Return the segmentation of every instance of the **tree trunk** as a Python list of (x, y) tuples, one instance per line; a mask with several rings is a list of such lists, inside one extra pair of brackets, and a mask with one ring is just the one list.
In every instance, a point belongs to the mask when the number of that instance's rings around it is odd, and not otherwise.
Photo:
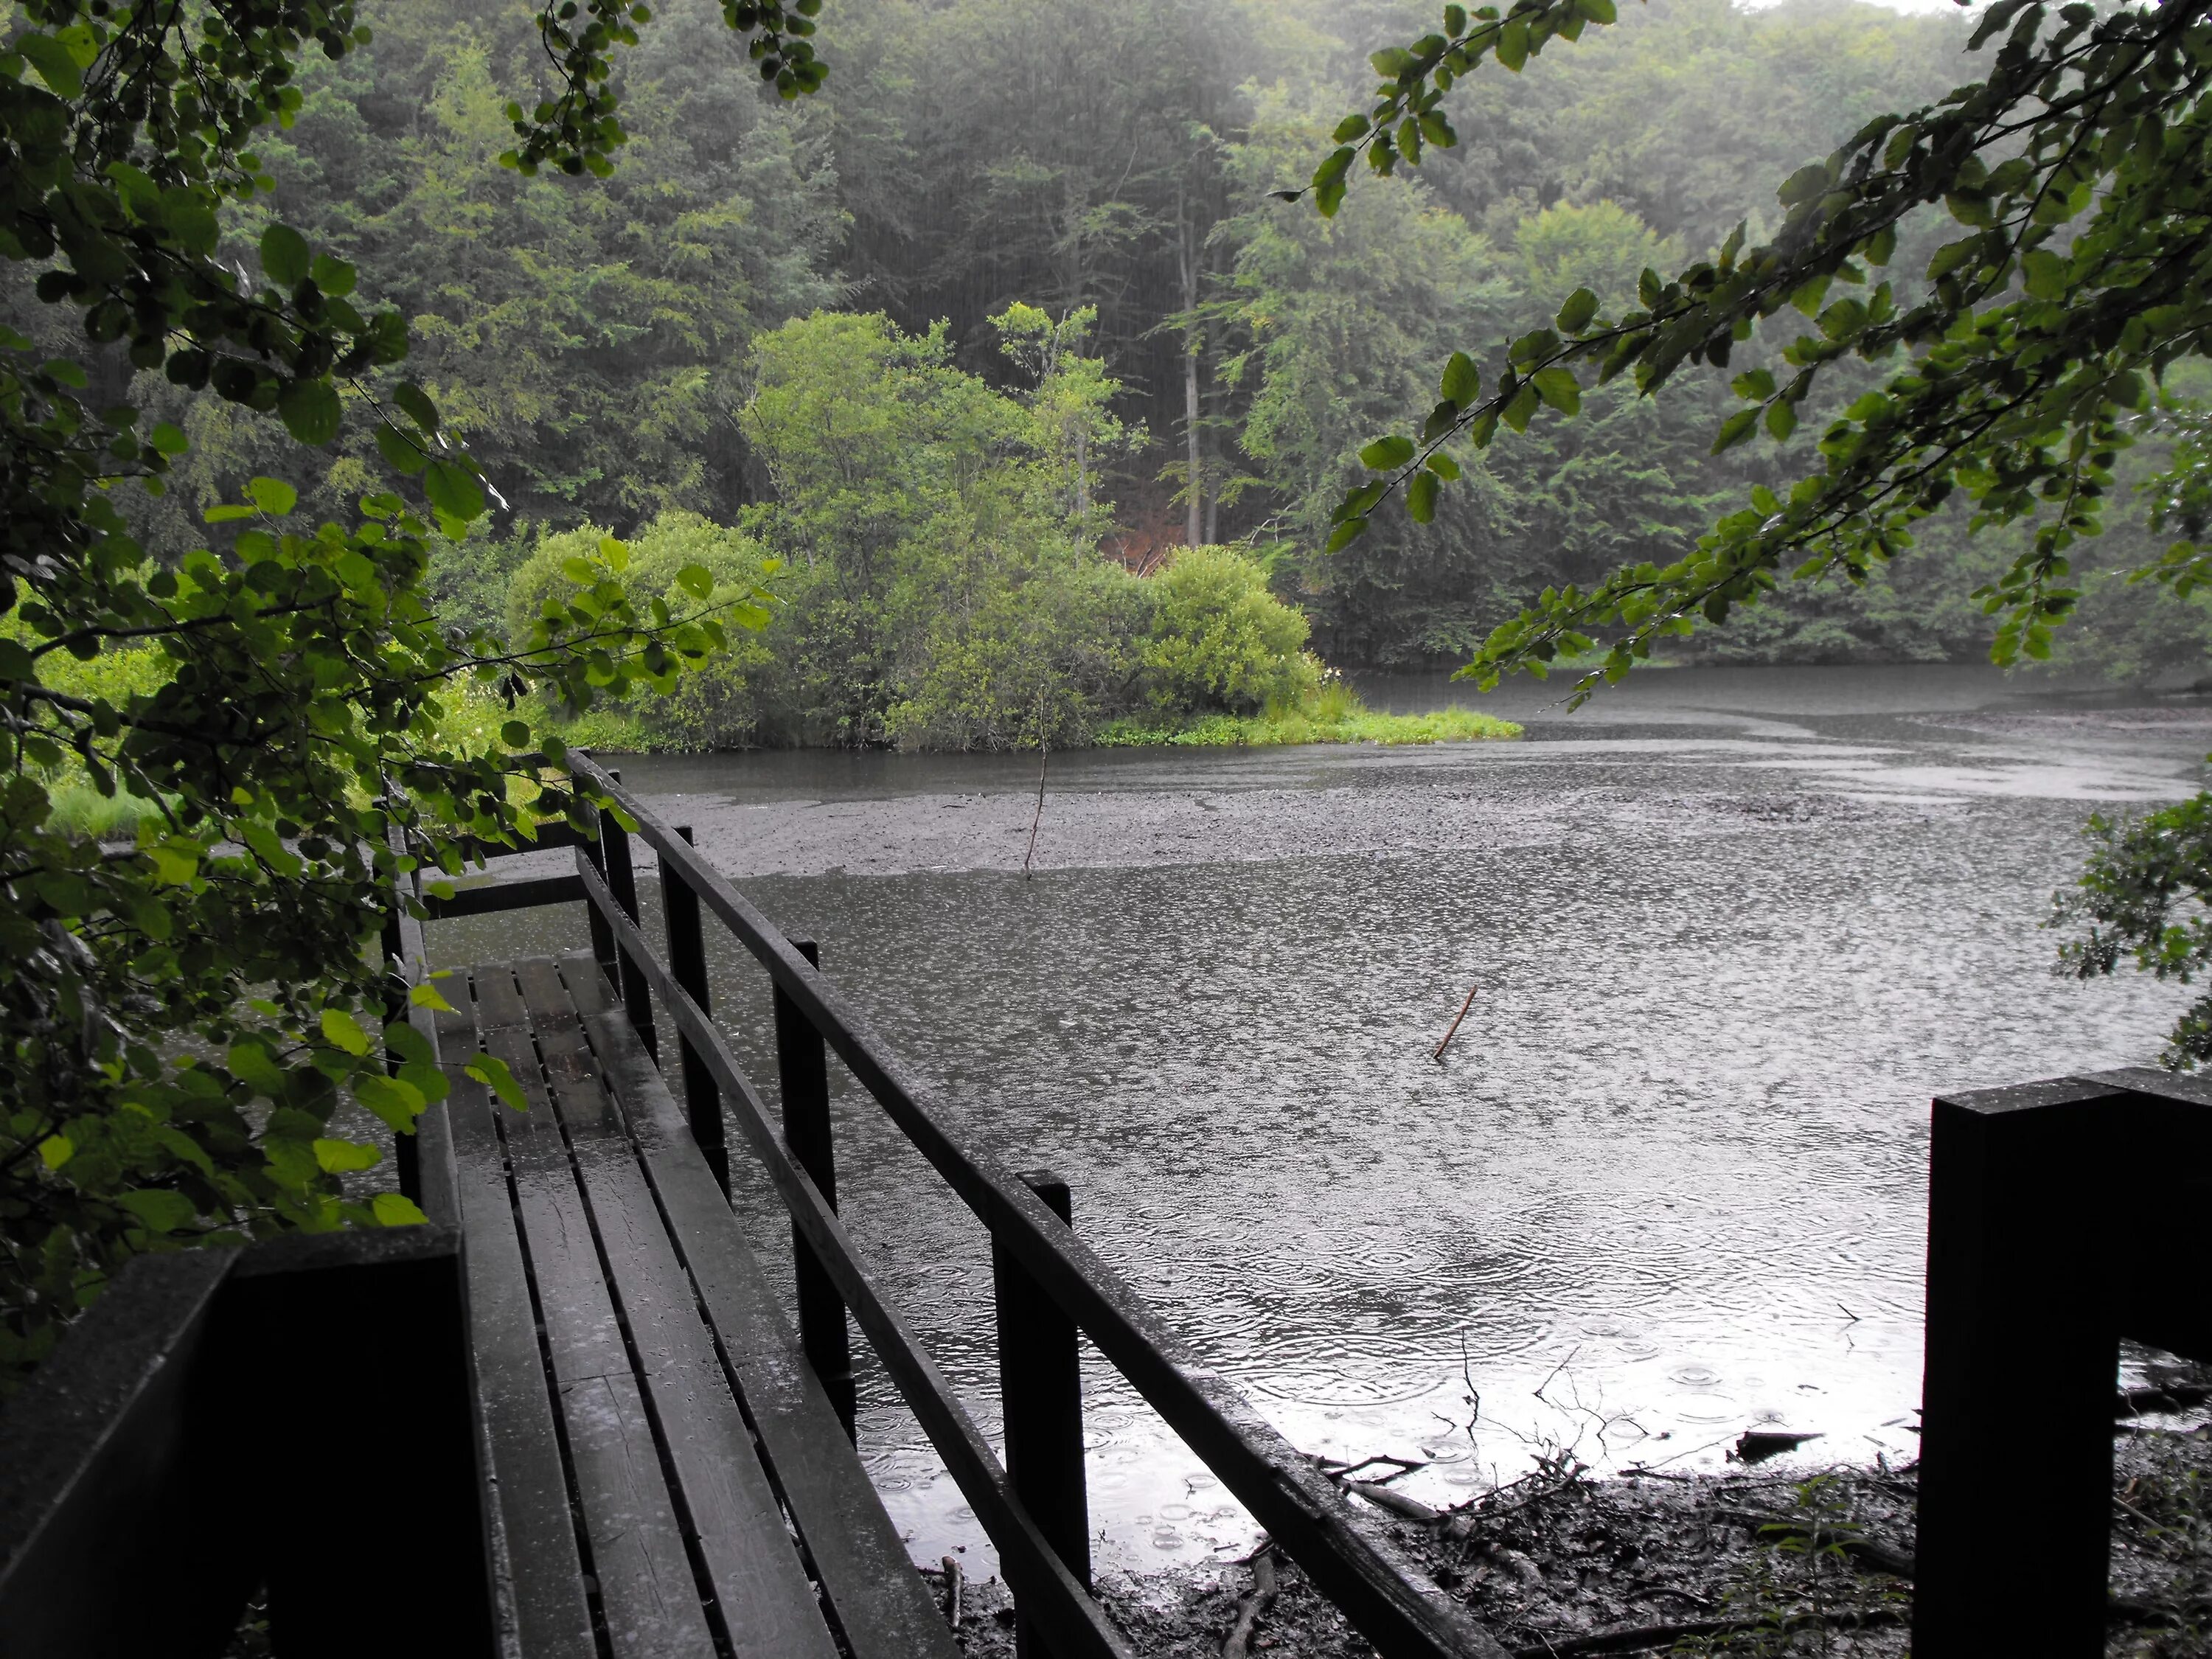
[(1187, 451), (1187, 496), (1186, 545), (1201, 545), (1205, 526), (1204, 477), (1200, 420), (1200, 360), (1201, 343), (1194, 315), (1198, 301), (1198, 255), (1194, 227), (1179, 202), (1178, 222), (1183, 305), (1188, 320), (1184, 331), (1184, 395)]

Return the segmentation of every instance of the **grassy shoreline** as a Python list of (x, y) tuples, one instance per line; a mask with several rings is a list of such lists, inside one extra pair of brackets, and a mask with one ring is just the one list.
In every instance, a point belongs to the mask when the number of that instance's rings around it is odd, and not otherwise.
[[(1521, 726), (1457, 706), (1419, 714), (1382, 714), (1356, 705), (1310, 711), (1276, 711), (1249, 718), (1218, 714), (1161, 724), (1126, 718), (1101, 727), (1090, 743), (1068, 749), (1157, 747), (1249, 748), (1364, 743), (1384, 746), (1422, 746), (1446, 743), (1516, 740), (1523, 735)], [(51, 822), (66, 830), (103, 839), (128, 838), (153, 805), (123, 792), (104, 798), (87, 781), (71, 781), (52, 786)], [(570, 726), (568, 739), (605, 753), (749, 752), (752, 750), (690, 751), (653, 746), (641, 729), (631, 733), (605, 717)], [(576, 728), (588, 725), (599, 727), (586, 734)]]
[(1093, 743), (1098, 747), (1176, 746), (1222, 747), (1288, 746), (1322, 744), (1370, 743), (1383, 746), (1424, 745), (1443, 742), (1510, 741), (1523, 736), (1522, 727), (1512, 722), (1455, 706), (1419, 714), (1389, 714), (1360, 708), (1334, 716), (1292, 712), (1250, 717), (1216, 714), (1167, 725), (1152, 725), (1132, 720), (1115, 722), (1100, 730)]

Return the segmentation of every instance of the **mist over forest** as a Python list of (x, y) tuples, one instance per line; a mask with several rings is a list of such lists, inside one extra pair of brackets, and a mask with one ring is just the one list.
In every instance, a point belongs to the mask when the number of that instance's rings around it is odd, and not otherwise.
[[(1460, 144), (1391, 178), (1364, 179), (1334, 220), (1267, 194), (1306, 182), (1336, 120), (1372, 86), (1367, 54), (1426, 25), (1423, 5), (1311, 0), (835, 1), (822, 17), (824, 92), (793, 105), (763, 89), (709, 0), (673, 0), (617, 70), (632, 137), (605, 180), (503, 170), (510, 98), (533, 99), (545, 75), (534, 9), (522, 0), (380, 0), (369, 49), (305, 70), (296, 123), (263, 147), (277, 189), (227, 220), (243, 269), (264, 225), (281, 221), (359, 268), (362, 296), (404, 313), (414, 338), (408, 366), (483, 469), (495, 511), (440, 556), (433, 583), (447, 621), (521, 626), (605, 532), (632, 539), (647, 586), (696, 562), (740, 594), (771, 561), (769, 623), (678, 691), (583, 730), (593, 740), (710, 746), (826, 740), (968, 747), (1094, 740), (1112, 721), (1235, 714), (1309, 697), (1328, 670), (1449, 668), (1542, 587), (1679, 553), (1750, 489), (1802, 472), (1821, 420), (1881, 368), (1846, 363), (1793, 444), (1709, 453), (1729, 397), (1724, 374), (1681, 374), (1649, 398), (1621, 382), (1591, 392), (1583, 417), (1465, 453), (1472, 478), (1424, 529), (1395, 508), (1347, 550), (1321, 550), (1363, 443), (1419, 416), (1454, 348), (1484, 358), (1587, 285), (1607, 307), (1714, 246), (1741, 217), (1767, 226), (1779, 180), (1880, 112), (1924, 105), (1975, 75), (1962, 19), (1819, 0), (1745, 11), (1717, 0), (1651, 0), (1571, 52), (1472, 76), (1455, 96)], [(1990, 624), (1969, 594), (2018, 555), (2027, 526), (1968, 539), (1962, 512), (1929, 522), (1912, 554), (1852, 587), (1789, 588), (1681, 654), (1725, 661), (1969, 660), (1986, 652)], [(168, 498), (138, 508), (148, 547), (169, 556), (201, 544), (200, 512), (262, 472), (297, 478), (307, 508), (337, 517), (381, 475), (371, 420), (352, 420), (310, 478), (274, 423), (142, 375), (131, 398), (190, 435)], [(2087, 596), (2058, 662), (2137, 679), (2201, 666), (2209, 633), (2203, 604), (2152, 604), (2118, 575), (2148, 556), (2132, 503), (2085, 556)], [(1160, 585), (1182, 545), (1231, 544), (1241, 559), (1183, 571), (1179, 597)], [(1224, 652), (1199, 661), (1161, 618), (1174, 605)], [(2147, 476), (2159, 452), (2146, 443), (2123, 465)], [(1898, 270), (1925, 264), (1909, 235)]]

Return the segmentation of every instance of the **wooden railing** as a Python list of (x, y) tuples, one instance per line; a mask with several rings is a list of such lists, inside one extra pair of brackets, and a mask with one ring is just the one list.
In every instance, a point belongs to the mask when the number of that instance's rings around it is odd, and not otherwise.
[(1912, 1650), (1921, 1659), (2013, 1654), (2091, 1659), (2107, 1651), (2116, 1361), (2124, 1336), (2212, 1364), (2212, 1088), (2202, 1079), (2132, 1068), (1954, 1095), (1935, 1101), (1931, 1128), (1925, 1350)]
[[(802, 1348), (851, 1429), (853, 1387), (845, 1319), (849, 1311), (993, 1542), (1016, 1599), (1022, 1650), (1069, 1659), (1118, 1659), (1130, 1651), (1091, 1595), (1077, 1333), (1083, 1334), (1387, 1659), (1501, 1659), (1502, 1648), (1358, 1521), (1348, 1501), (1219, 1375), (1191, 1353), (1139, 1294), (1073, 1230), (1067, 1185), (1047, 1172), (1020, 1176), (956, 1133), (928, 1089), (901, 1064), (820, 967), (811, 942), (787, 938), (692, 848), (688, 830), (671, 826), (589, 757), (571, 750), (569, 765), (582, 788), (617, 806), (657, 857), (667, 942), (659, 948), (642, 927), (630, 831), (601, 811), (596, 842), (562, 832), (538, 845), (576, 845), (575, 875), (465, 893), (432, 909), (448, 916), (579, 897), (587, 902), (595, 953), (648, 1049), (670, 1070), (653, 1013), (655, 999), (670, 1020), (692, 1133), (728, 1190), (725, 1123), (732, 1122), (792, 1216)], [(1004, 1465), (901, 1314), (885, 1298), (839, 1219), (826, 1066), (832, 1053), (989, 1232), (994, 1256), (1006, 1452)], [(702, 935), (710, 914), (765, 971), (772, 985), (781, 1121), (775, 1120), (711, 1014)], [(398, 924), (389, 942), (404, 962), (422, 963), (419, 923)]]

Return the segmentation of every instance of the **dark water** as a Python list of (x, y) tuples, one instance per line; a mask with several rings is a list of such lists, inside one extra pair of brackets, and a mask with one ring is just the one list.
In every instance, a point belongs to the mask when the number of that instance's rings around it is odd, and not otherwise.
[[(822, 939), (826, 963), (975, 1139), (1073, 1183), (1078, 1224), (1297, 1444), (1316, 1452), (1434, 1456), (1407, 1489), (1443, 1502), (1565, 1445), (1591, 1462), (1705, 1467), (1753, 1422), (1820, 1431), (1822, 1459), (1910, 1454), (1916, 1400), (1927, 1100), (1936, 1092), (2153, 1059), (2185, 993), (2128, 980), (2081, 986), (2049, 973), (2054, 936), (2038, 929), (2092, 809), (2166, 800), (2195, 787), (2212, 719), (2191, 707), (2036, 695), (1982, 670), (1877, 669), (1654, 672), (1571, 719), (1516, 690), (1526, 742), (1408, 750), (1185, 751), (1054, 757), (1031, 880), (1019, 874), (1036, 800), (1036, 758), (803, 755), (626, 761), (627, 781), (657, 799), (781, 923)], [(979, 1417), (996, 1421), (982, 1237), (861, 1099), (839, 1102), (843, 1207)], [(1091, 1377), (1093, 1523), (1103, 1563), (1138, 1568), (1199, 1558), (1248, 1535), (1243, 1515), (1114, 1378)], [(921, 1559), (962, 1544), (988, 1559), (972, 1520), (878, 1374), (864, 1380), (863, 1447)], [(580, 945), (580, 911), (442, 924), (433, 945), (455, 961)], [(763, 1077), (763, 996), (731, 953), (717, 958), (716, 1003)], [(780, 1212), (757, 1191), (740, 1202), (766, 1254), (787, 1255)], [(1378, 705), (1425, 707), (1453, 693), (1412, 681), (1367, 687)], [(1471, 985), (1475, 1004), (1443, 1066), (1429, 1055)]]

